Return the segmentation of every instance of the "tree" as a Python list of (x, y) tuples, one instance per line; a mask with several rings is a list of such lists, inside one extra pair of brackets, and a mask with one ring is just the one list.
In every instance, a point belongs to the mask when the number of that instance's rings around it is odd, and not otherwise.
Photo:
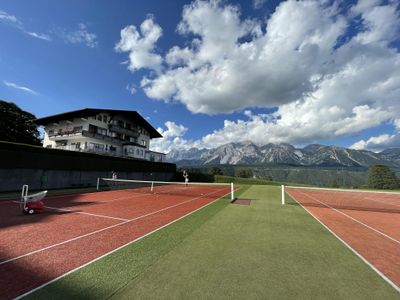
[(399, 187), (399, 181), (395, 174), (388, 166), (384, 165), (376, 164), (377, 165), (372, 165), (369, 167), (368, 176), (368, 187), (378, 189), (394, 189)]
[(0, 140), (14, 142), (37, 145), (40, 145), (39, 132), (37, 126), (34, 122), (36, 118), (34, 115), (21, 109), (15, 104), (11, 102), (7, 102), (0, 100)]
[(223, 171), (220, 168), (216, 167), (211, 167), (209, 171), (210, 174), (213, 175), (223, 175)]
[(337, 179), (333, 179), (331, 186), (333, 188), (339, 188), (339, 185)]
[(249, 178), (253, 177), (253, 173), (251, 169), (242, 169), (238, 172), (237, 176), (243, 178)]

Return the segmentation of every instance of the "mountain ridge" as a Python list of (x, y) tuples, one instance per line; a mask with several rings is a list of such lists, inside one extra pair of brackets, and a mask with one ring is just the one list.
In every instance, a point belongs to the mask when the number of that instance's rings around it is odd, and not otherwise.
[(389, 165), (393, 167), (400, 167), (400, 148), (390, 148), (377, 153), (366, 150), (358, 150), (336, 146), (329, 146), (317, 144), (312, 144), (308, 145), (303, 148), (297, 148), (290, 144), (285, 143), (277, 144), (270, 143), (260, 146), (250, 142), (245, 142), (241, 143), (230, 143), (211, 149), (205, 149), (191, 148), (187, 150), (172, 150), (167, 155), (167, 161), (175, 163), (179, 165), (201, 165), (224, 164), (235, 165), (242, 164), (246, 165), (265, 164), (285, 164), (303, 166), (338, 167), (367, 167), (372, 164), (380, 163)]

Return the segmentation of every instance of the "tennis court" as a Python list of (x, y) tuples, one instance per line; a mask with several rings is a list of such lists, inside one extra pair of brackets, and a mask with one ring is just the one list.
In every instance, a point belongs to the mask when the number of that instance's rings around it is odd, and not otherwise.
[(23, 215), (20, 210), (18, 200), (13, 200), (1, 202), (0, 219), (0, 274), (1, 299), (9, 299), (21, 296), (47, 284), (124, 246), (140, 239), (214, 202), (221, 197), (231, 194), (232, 185), (226, 184), (192, 184), (186, 185), (170, 183), (131, 182), (114, 181), (107, 184), (108, 191), (80, 194), (48, 197), (44, 200), (46, 207), (45, 211), (31, 216)]
[(300, 205), (329, 230), (397, 290), (400, 291), (400, 199), (400, 193), (357, 191), (334, 190), (313, 188), (285, 187), (286, 194), (290, 196), (283, 198), (287, 204)]

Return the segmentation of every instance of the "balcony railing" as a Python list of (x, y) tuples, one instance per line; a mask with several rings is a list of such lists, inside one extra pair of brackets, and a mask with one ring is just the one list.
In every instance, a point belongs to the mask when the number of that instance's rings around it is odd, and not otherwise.
[(117, 125), (113, 124), (109, 124), (108, 126), (109, 130), (115, 132), (137, 138), (138, 137), (140, 136), (139, 132), (135, 129), (129, 128), (131, 129), (127, 128)]
[(145, 159), (148, 160), (158, 162), (162, 162), (166, 160), (166, 154), (158, 152), (151, 151), (147, 150), (149, 151), (146, 151)]
[(51, 133), (48, 133), (49, 140), (50, 139), (56, 139), (60, 138), (71, 137), (79, 135), (83, 134), (82, 133), (82, 129), (78, 129), (80, 130), (64, 130)]
[(96, 139), (100, 139), (114, 144), (121, 145), (124, 141), (118, 138), (110, 137), (110, 136), (97, 133), (93, 132), (85, 131), (86, 130), (82, 131), (82, 135), (86, 137), (91, 137)]
[[(112, 150), (103, 148), (88, 146), (81, 145), (81, 147), (77, 147), (76, 145), (59, 145), (61, 146), (56, 146), (56, 149), (60, 149), (65, 150), (83, 152), (94, 153), (112, 156), (119, 157), (129, 158), (134, 159), (141, 159), (141, 158), (126, 154), (120, 150)], [(145, 161), (146, 160), (158, 162), (164, 162), (165, 160), (166, 155), (163, 153), (156, 152), (150, 151), (146, 151), (145, 157)]]

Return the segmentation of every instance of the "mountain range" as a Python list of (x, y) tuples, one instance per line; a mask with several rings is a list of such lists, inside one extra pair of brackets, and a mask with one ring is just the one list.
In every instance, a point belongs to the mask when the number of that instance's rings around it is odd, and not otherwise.
[(370, 165), (379, 163), (389, 165), (395, 167), (400, 167), (400, 148), (391, 148), (378, 153), (365, 150), (358, 150), (334, 146), (328, 146), (316, 144), (312, 144), (302, 148), (297, 148), (287, 143), (275, 144), (270, 143), (262, 146), (258, 146), (251, 142), (246, 142), (242, 143), (229, 143), (213, 149), (202, 149), (192, 148), (188, 150), (172, 150), (167, 155), (167, 160), (181, 165), (195, 165), (228, 164), (233, 165), (246, 164), (250, 165), (265, 164), (282, 164), (298, 166), (339, 167), (366, 167)]

